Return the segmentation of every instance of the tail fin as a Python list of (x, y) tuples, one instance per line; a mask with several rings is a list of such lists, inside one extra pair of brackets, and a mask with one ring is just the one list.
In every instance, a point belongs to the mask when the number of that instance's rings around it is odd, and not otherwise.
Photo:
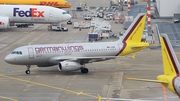
[(126, 31), (124, 35), (121, 39), (123, 42), (131, 40), (132, 41), (137, 42), (141, 42), (142, 37), (144, 29), (146, 18), (147, 15), (145, 13), (141, 13), (137, 15), (137, 16)]
[(166, 75), (170, 75), (175, 76), (179, 74), (180, 72), (180, 67), (179, 62), (174, 51), (174, 49), (173, 49), (168, 37), (166, 34), (163, 34), (161, 38), (160, 36), (161, 47), (162, 53), (162, 58), (164, 70), (164, 74)]
[(141, 42), (143, 33), (144, 32), (144, 28), (146, 20), (146, 14), (142, 13), (138, 14), (137, 16), (131, 24), (130, 26), (125, 33), (117, 42), (122, 42), (124, 46), (123, 47), (117, 55), (118, 56), (122, 56), (132, 53), (139, 51), (149, 46), (149, 43)]

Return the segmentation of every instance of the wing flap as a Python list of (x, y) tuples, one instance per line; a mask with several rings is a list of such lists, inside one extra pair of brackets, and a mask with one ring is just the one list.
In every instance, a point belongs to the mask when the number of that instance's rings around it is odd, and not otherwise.
[(125, 78), (129, 80), (141, 81), (150, 82), (161, 83), (168, 84), (168, 82), (166, 81), (155, 80), (145, 79), (133, 78)]

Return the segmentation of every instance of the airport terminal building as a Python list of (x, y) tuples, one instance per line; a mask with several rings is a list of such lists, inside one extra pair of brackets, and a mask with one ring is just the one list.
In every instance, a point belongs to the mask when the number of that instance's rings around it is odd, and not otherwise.
[(167, 18), (175, 16), (174, 15), (174, 13), (180, 13), (180, 0), (156, 0), (156, 4), (157, 10), (159, 14), (159, 17), (163, 18)]

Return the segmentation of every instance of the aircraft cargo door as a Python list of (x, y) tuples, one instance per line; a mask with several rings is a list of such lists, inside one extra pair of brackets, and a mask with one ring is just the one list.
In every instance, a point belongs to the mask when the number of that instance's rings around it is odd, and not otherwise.
[(55, 11), (51, 10), (49, 12), (49, 21), (54, 21), (54, 12)]
[(58, 22), (59, 21), (57, 15), (59, 14), (55, 14), (57, 13), (52, 10), (50, 10), (49, 13), (49, 21)]
[(28, 49), (29, 59), (34, 59), (34, 52), (32, 47), (29, 47)]

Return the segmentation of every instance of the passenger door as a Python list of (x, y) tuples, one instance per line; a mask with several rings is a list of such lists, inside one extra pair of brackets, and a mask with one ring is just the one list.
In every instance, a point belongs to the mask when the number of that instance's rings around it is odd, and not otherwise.
[(29, 47), (28, 49), (29, 59), (34, 59), (34, 52), (32, 47)]

